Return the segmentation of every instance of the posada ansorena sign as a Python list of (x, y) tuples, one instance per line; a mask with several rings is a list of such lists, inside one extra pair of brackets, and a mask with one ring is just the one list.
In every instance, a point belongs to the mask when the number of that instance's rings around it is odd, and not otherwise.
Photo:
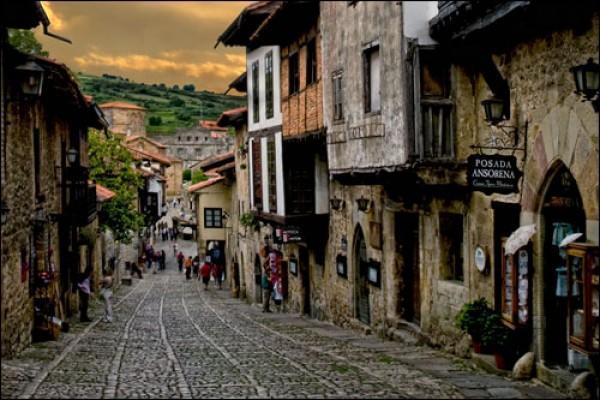
[(469, 188), (473, 191), (480, 191), (487, 194), (496, 193), (500, 193), (505, 194), (518, 192), (518, 181), (522, 173), (517, 167), (517, 161), (515, 156), (489, 155), (474, 154), (468, 157), (468, 182)]

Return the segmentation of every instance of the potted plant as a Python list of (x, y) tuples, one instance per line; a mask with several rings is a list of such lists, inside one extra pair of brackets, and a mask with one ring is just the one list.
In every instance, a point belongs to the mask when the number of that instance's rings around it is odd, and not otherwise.
[(483, 297), (468, 303), (464, 304), (456, 317), (457, 326), (462, 330), (467, 332), (471, 336), (475, 353), (480, 353), (485, 350), (482, 347), (482, 334), (487, 318), (495, 312), (488, 305), (487, 300)]
[(483, 346), (486, 346), (492, 350), (494, 354), (497, 368), (505, 370), (511, 368), (514, 360), (514, 342), (513, 331), (504, 324), (501, 317), (498, 313), (494, 313), (489, 315), (485, 322), (481, 338)]

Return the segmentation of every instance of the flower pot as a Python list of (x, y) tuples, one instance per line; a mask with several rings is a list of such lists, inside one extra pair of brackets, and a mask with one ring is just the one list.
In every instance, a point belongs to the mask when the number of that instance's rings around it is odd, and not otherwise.
[(510, 358), (505, 354), (496, 351), (494, 354), (497, 369), (507, 370), (511, 369), (512, 365)]

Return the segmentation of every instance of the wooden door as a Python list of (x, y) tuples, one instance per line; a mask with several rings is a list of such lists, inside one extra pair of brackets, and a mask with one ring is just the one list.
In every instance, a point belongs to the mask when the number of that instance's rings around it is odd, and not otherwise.
[(303, 298), (303, 313), (307, 315), (311, 315), (311, 308), (310, 277), (310, 269), (308, 252), (307, 247), (299, 246), (299, 266), (304, 293)]
[(355, 261), (356, 271), (355, 275), (356, 297), (356, 313), (359, 320), (367, 325), (370, 324), (370, 311), (368, 273), (368, 261), (366, 251), (366, 243), (361, 229), (359, 228), (356, 235), (355, 248)]

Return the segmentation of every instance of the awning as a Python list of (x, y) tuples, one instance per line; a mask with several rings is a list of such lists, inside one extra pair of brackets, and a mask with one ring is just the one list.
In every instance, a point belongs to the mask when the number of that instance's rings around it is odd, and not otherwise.
[(505, 253), (507, 255), (512, 255), (519, 249), (527, 244), (532, 236), (536, 233), (536, 224), (521, 226), (510, 235), (506, 241), (504, 245)]

